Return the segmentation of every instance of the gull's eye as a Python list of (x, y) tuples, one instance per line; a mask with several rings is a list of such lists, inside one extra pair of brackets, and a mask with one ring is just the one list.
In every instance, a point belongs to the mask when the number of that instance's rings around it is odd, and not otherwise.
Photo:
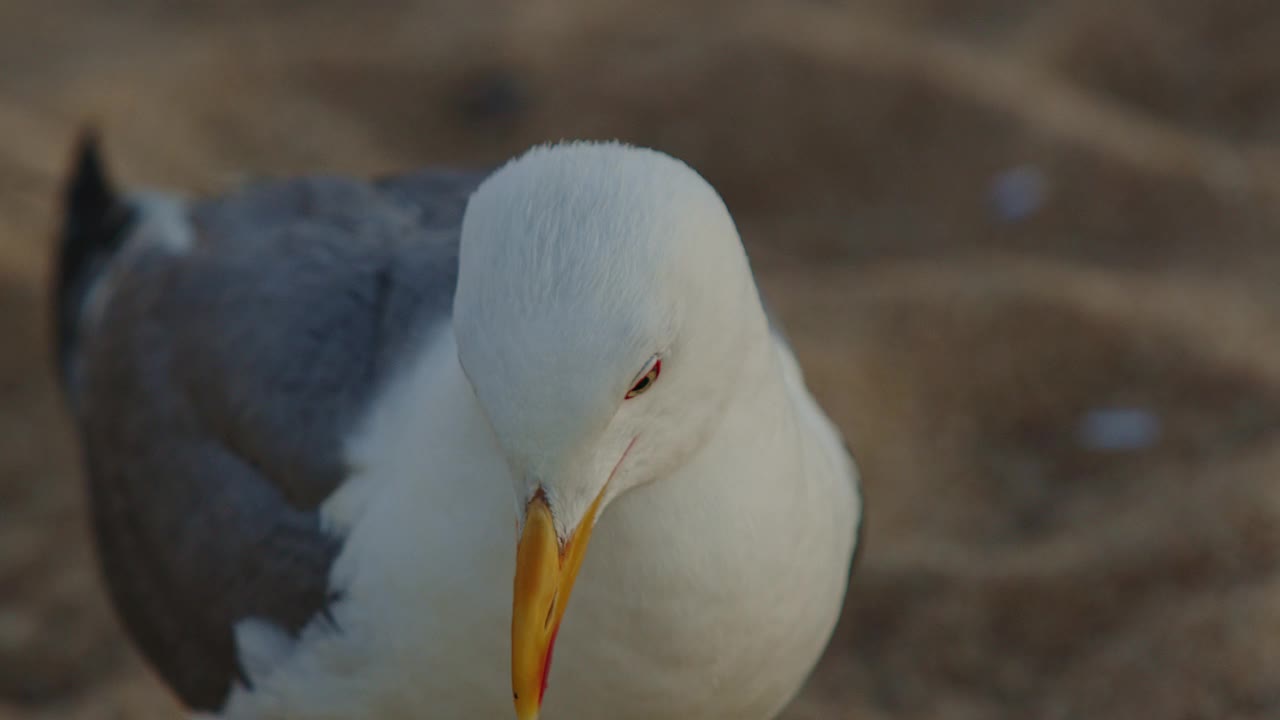
[(626, 394), (624, 399), (631, 399), (647, 391), (656, 382), (661, 370), (661, 360), (657, 359), (653, 363), (651, 367), (637, 380)]

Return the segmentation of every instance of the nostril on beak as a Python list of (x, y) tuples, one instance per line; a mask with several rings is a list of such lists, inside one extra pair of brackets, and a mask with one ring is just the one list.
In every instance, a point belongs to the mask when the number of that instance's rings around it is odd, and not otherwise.
[(555, 615), (555, 611), (558, 601), (558, 597), (559, 593), (557, 589), (549, 605), (546, 616), (544, 620), (544, 629), (549, 628)]

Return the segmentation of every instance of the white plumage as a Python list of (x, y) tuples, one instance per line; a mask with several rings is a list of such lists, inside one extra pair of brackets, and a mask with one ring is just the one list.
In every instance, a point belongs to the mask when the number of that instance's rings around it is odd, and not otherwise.
[[(540, 665), (544, 628), (513, 627), (512, 578), (543, 508), (561, 551), (545, 628), (555, 642), (554, 612), (565, 613), (542, 710), (550, 720), (768, 720), (799, 690), (830, 636), (842, 604), (861, 511), (856, 472), (834, 427), (811, 398), (790, 349), (768, 322), (734, 224), (716, 192), (689, 167), (660, 153), (614, 144), (575, 143), (535, 149), (488, 177), (470, 198), (462, 224), (457, 288), (451, 316), (419, 327), (340, 448), (350, 471), (319, 508), (325, 528), (343, 541), (327, 580), (339, 598), (293, 640), (262, 619), (241, 618), (235, 633), (252, 685), (237, 683), (218, 717), (239, 720), (285, 718), (510, 718), (514, 672), (517, 693), (530, 685), (511, 646), (526, 637)], [(643, 393), (626, 400), (627, 391), (655, 358), (662, 368)], [(566, 563), (578, 545), (587, 548), (576, 585)], [(526, 696), (520, 713), (531, 718), (537, 703)]]

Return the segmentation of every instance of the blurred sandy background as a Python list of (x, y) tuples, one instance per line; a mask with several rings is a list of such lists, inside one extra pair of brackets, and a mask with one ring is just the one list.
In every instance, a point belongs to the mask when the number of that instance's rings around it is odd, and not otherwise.
[(429, 164), (495, 162), (535, 142), (564, 137), (622, 138), (683, 156), (720, 188), (739, 221), (762, 284), (784, 315), (815, 390), (844, 429), (864, 469), (870, 524), (846, 614), (827, 657), (787, 719), (1024, 718), (1280, 718), (1280, 145), (1280, 7), (1268, 0), (974, 0), (758, 2), (252, 2), (188, 3), (79, 0), (45, 3), (0, 1), (0, 540), (0, 719), (177, 718), (177, 710), (122, 638), (96, 584), (71, 436), (49, 378), (43, 303), (55, 197), (75, 131), (89, 119), (103, 128), (109, 159), (125, 182), (213, 192), (247, 176), (310, 172), (379, 173)]

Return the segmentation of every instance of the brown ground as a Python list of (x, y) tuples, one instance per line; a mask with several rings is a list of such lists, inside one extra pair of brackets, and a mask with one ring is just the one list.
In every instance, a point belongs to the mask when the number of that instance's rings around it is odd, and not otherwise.
[[(543, 139), (616, 136), (684, 156), (721, 188), (739, 220), (763, 284), (784, 314), (816, 392), (843, 427), (862, 465), (870, 510), (866, 547), (843, 622), (819, 671), (787, 719), (1280, 718), (1280, 284), (1280, 154), (1270, 141), (1280, 132), (1280, 7), (1267, 0), (1056, 0), (752, 2), (502, 2), (370, 3), (229, 1), (197, 9), (176, 2), (0, 2), (0, 575), (0, 718), (175, 718), (176, 710), (115, 629), (93, 572), (71, 435), (49, 380), (42, 305), (55, 191), (74, 132), (87, 118), (102, 124), (119, 174), (131, 182), (214, 191), (245, 175), (325, 171), (372, 173), (430, 163), (495, 161)], [(1111, 406), (1144, 408), (1161, 423), (1154, 445), (1114, 453), (1084, 448), (1076, 432), (1086, 412)], [(993, 177), (1026, 165), (1045, 179), (1044, 206), (1020, 223), (1000, 220), (989, 197)]]

